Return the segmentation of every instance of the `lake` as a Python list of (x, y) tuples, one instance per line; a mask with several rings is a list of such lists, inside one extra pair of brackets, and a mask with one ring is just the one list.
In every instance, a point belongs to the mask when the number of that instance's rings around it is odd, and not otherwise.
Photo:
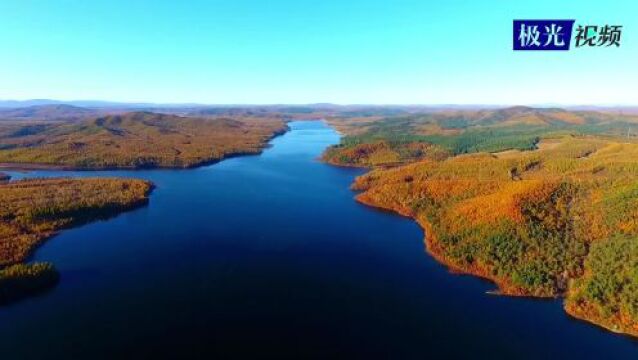
[(291, 131), (271, 141), (271, 146), (260, 155), (231, 158), (214, 165), (188, 170), (99, 171), (95, 172), (51, 171), (9, 172), (14, 178), (41, 176), (117, 176), (149, 179), (157, 185), (147, 206), (112, 218), (61, 232), (37, 250), (32, 260), (53, 262), (62, 274), (59, 285), (45, 294), (0, 308), (0, 357), (4, 359), (148, 357), (236, 357), (307, 358), (311, 357), (400, 358), (590, 358), (623, 359), (638, 358), (638, 342), (566, 316), (561, 301), (503, 297), (486, 294), (494, 286), (474, 277), (453, 275), (424, 252), (423, 232), (414, 221), (356, 203), (349, 185), (364, 170), (333, 167), (316, 160), (326, 147), (339, 141), (339, 135), (322, 122), (290, 122)]

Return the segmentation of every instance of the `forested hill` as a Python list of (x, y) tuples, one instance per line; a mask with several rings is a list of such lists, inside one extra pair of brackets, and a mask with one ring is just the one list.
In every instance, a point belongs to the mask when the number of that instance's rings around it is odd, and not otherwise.
[(131, 112), (126, 114), (96, 117), (76, 122), (50, 123), (31, 123), (13, 122), (0, 125), (0, 163), (23, 164), (40, 164), (92, 169), (109, 168), (190, 167), (216, 161), (233, 154), (259, 153), (273, 135), (286, 131), (286, 125), (281, 119), (264, 117), (255, 118), (243, 117), (196, 118), (146, 112)]
[(565, 308), (570, 314), (615, 331), (638, 336), (638, 176), (637, 116), (590, 112), (570, 112), (559, 109), (539, 109), (517, 107), (497, 110), (448, 112), (381, 117), (334, 118), (329, 121), (346, 135), (341, 144), (326, 151), (323, 158), (333, 164), (375, 167), (372, 171), (356, 179), (353, 188), (359, 191), (357, 201), (412, 217), (425, 229), (427, 249), (431, 254), (457, 272), (466, 273), (493, 280), (502, 293), (512, 295), (565, 298)]
[[(541, 138), (558, 137), (565, 135), (607, 135), (633, 138), (638, 132), (638, 116), (588, 111), (569, 111), (557, 108), (534, 108), (519, 106), (511, 108), (468, 111), (442, 111), (426, 113), (406, 114), (386, 117), (373, 115), (348, 117), (336, 116), (329, 119), (330, 124), (346, 135), (340, 144), (326, 153), (325, 159), (331, 163), (344, 165), (367, 166), (397, 164), (430, 157), (438, 158), (466, 153), (483, 152), (495, 152), (512, 149), (523, 150), (533, 149)], [(428, 151), (422, 151), (426, 147)]]

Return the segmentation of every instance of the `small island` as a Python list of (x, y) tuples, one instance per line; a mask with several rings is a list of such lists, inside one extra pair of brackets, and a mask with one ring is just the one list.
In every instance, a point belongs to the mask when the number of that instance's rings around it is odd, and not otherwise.
[(21, 180), (0, 184), (0, 303), (12, 302), (55, 285), (59, 276), (51, 263), (24, 263), (37, 246), (63, 229), (100, 219), (105, 219), (147, 203), (152, 184), (146, 181), (134, 179), (100, 178), (72, 179), (63, 178), (43, 179)]
[(414, 218), (424, 228), (427, 251), (455, 272), (471, 274), (496, 282), (501, 294), (517, 296), (564, 297), (565, 310), (572, 316), (589, 321), (613, 331), (638, 336), (638, 180), (638, 140), (625, 135), (627, 127), (638, 125), (638, 116), (517, 107), (490, 111), (422, 114), (369, 120), (340, 118), (331, 119), (332, 124), (347, 134), (340, 144), (326, 151), (323, 160), (338, 165), (373, 167), (370, 172), (357, 178), (353, 185), (359, 202)]

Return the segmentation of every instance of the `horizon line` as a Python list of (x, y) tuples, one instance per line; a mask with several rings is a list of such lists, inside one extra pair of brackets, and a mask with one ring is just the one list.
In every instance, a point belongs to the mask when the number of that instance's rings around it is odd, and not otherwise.
[[(518, 106), (537, 107), (596, 107), (607, 108), (638, 107), (638, 104), (618, 103), (507, 103), (354, 103), (320, 102), (288, 103), (284, 102), (272, 103), (215, 103), (193, 102), (168, 102), (116, 100), (88, 99), (71, 99), (67, 100), (44, 98), (28, 98), (24, 99), (0, 99), (0, 103), (21, 103), (38, 102), (49, 103), (44, 105), (64, 104), (73, 105), (72, 103), (101, 103), (106, 106), (111, 105), (125, 105), (173, 107), (210, 107), (219, 106), (223, 107), (234, 106), (246, 107), (253, 106), (334, 106), (374, 106), (383, 107), (400, 106), (407, 107), (411, 106), (416, 107), (478, 107), (482, 106), (495, 107), (514, 107)], [(94, 106), (86, 105), (89, 107), (100, 107)], [(27, 106), (34, 106), (35, 104)]]

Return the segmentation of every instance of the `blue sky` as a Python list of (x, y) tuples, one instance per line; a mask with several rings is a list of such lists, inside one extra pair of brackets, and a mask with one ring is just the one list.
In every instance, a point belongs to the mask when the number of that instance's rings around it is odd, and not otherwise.
[[(638, 15), (638, 1), (563, 1), (547, 0), (525, 1), (346, 1), (320, 0), (134, 1), (64, 1), (0, 0), (0, 99), (52, 98), (65, 100), (88, 99), (124, 101), (224, 103), (243, 104), (332, 102), (346, 104), (532, 104), (551, 103), (574, 104), (638, 104)], [(565, 52), (515, 52), (511, 51), (512, 21), (516, 18), (573, 18), (579, 24), (618, 24), (624, 27), (621, 48), (580, 48)]]

